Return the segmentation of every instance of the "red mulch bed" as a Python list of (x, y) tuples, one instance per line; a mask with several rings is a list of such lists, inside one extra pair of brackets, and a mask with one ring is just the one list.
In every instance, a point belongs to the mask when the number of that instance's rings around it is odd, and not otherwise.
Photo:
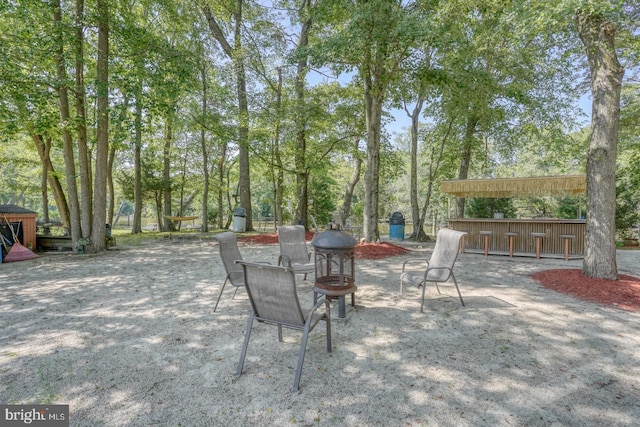
[(626, 275), (620, 275), (618, 281), (594, 278), (590, 278), (582, 274), (581, 269), (556, 269), (543, 271), (531, 275), (532, 278), (538, 281), (546, 288), (559, 292), (573, 295), (580, 299), (616, 307), (628, 311), (640, 312), (640, 279)]
[(360, 243), (356, 246), (355, 251), (356, 258), (363, 259), (380, 259), (392, 256), (405, 254), (410, 252), (410, 250), (400, 246), (385, 242), (379, 243)]
[[(361, 259), (380, 259), (392, 256), (401, 255), (410, 252), (410, 250), (406, 248), (386, 242), (380, 243), (360, 243), (356, 246), (355, 251), (356, 258)], [(238, 241), (256, 244), (274, 244), (278, 243), (278, 238), (277, 234), (260, 234), (258, 235), (245, 236), (238, 238)], [(305, 236), (308, 242), (313, 238), (314, 234), (313, 232), (306, 232)]]

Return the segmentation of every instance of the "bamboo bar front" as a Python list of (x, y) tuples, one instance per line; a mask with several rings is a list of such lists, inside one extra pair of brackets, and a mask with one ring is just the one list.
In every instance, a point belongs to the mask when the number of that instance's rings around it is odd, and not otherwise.
[(449, 220), (449, 227), (456, 230), (465, 231), (469, 234), (465, 237), (465, 251), (476, 253), (484, 253), (484, 240), (479, 231), (492, 231), (493, 235), (489, 238), (489, 254), (509, 255), (509, 240), (505, 233), (510, 232), (519, 233), (514, 239), (514, 256), (535, 256), (535, 239), (530, 233), (546, 233), (542, 240), (541, 257), (561, 258), (564, 254), (564, 242), (559, 235), (574, 235), (575, 239), (570, 240), (569, 256), (573, 258), (583, 257), (584, 251), (585, 227), (585, 220), (543, 219), (490, 219), (454, 218)]

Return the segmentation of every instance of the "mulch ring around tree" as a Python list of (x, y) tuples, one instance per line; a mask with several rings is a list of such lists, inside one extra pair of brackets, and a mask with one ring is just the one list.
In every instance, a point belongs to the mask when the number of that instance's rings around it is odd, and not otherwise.
[[(355, 254), (357, 259), (380, 259), (392, 256), (405, 254), (410, 252), (410, 250), (400, 246), (385, 242), (379, 243), (359, 243), (355, 248)], [(275, 234), (263, 234), (239, 237), (238, 242), (245, 242), (255, 244), (278, 244), (278, 235), (274, 233)], [(305, 236), (307, 241), (310, 241), (313, 237), (315, 233), (307, 231)]]
[(538, 272), (531, 275), (533, 279), (538, 281), (546, 288), (559, 292), (573, 295), (579, 299), (614, 307), (629, 311), (640, 312), (640, 279), (629, 275), (619, 275), (619, 280), (610, 280), (586, 277), (580, 269), (555, 269)]

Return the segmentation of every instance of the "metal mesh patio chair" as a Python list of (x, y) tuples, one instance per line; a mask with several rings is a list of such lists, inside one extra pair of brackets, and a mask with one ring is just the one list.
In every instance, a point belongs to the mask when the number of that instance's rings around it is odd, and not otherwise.
[[(282, 343), (282, 327), (286, 328), (303, 331), (292, 389), (293, 393), (298, 391), (306, 349), (309, 334), (320, 320), (325, 320), (326, 327), (327, 352), (331, 352), (331, 328), (330, 305), (326, 299), (321, 300), (306, 312), (301, 308), (295, 285), (295, 275), (292, 269), (285, 267), (238, 261), (244, 270), (245, 283), (251, 306), (251, 313), (247, 323), (244, 342), (237, 370), (237, 375), (241, 376), (254, 321), (278, 326), (278, 338)], [(325, 310), (318, 310), (324, 304)]]
[(237, 239), (235, 233), (231, 232), (223, 232), (212, 237), (219, 243), (219, 248), (220, 256), (226, 272), (226, 277), (219, 294), (213, 311), (215, 312), (227, 282), (230, 282), (235, 288), (235, 289), (232, 299), (234, 298), (239, 287), (244, 287), (245, 285), (242, 267), (236, 264), (236, 261), (243, 260), (237, 245)]
[[(463, 306), (465, 305), (453, 272), (453, 268), (460, 248), (460, 241), (465, 232), (448, 229), (441, 229), (437, 235), (435, 248), (430, 258), (412, 258), (408, 259), (403, 263), (400, 281), (400, 293), (403, 294), (403, 283), (410, 283), (422, 288), (421, 308), (419, 312), (423, 312), (426, 284), (428, 282), (434, 282), (439, 294), (440, 290), (438, 284), (447, 281), (452, 278), (461, 302)], [(418, 262), (426, 263), (426, 268), (422, 270), (407, 269), (410, 264)]]
[(305, 228), (301, 225), (295, 225), (293, 226), (280, 226), (277, 228), (280, 253), (278, 261), (278, 265), (289, 267), (297, 274), (304, 274), (305, 281), (308, 273), (312, 273), (316, 270), (314, 263), (311, 259), (311, 252), (308, 250), (305, 237)]

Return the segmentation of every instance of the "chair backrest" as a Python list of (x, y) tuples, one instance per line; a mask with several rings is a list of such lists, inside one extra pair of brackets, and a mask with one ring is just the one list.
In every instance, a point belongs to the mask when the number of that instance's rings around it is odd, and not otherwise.
[(334, 213), (332, 216), (332, 222), (340, 227), (341, 230), (342, 228), (343, 230), (344, 226), (341, 213)]
[[(429, 260), (429, 269), (443, 267), (452, 269), (457, 258), (460, 246), (460, 241), (465, 232), (444, 228), (437, 233), (435, 248), (432, 255)], [(443, 269), (434, 271), (429, 273), (429, 279), (446, 281), (451, 273), (447, 270)]]
[(246, 289), (251, 304), (257, 318), (270, 322), (292, 326), (296, 328), (304, 328), (305, 320), (304, 314), (300, 306), (295, 283), (295, 274), (290, 268), (265, 264), (254, 263), (245, 261), (237, 262), (244, 270), (244, 277)]
[(319, 227), (316, 221), (314, 216), (313, 215), (309, 215), (310, 218), (314, 227), (315, 231), (315, 233), (319, 233), (320, 231)]
[(241, 284), (243, 280), (243, 268), (235, 262), (240, 260), (241, 262), (242, 258), (237, 245), (237, 239), (235, 233), (231, 232), (223, 232), (212, 237), (219, 243), (219, 249), (221, 258), (226, 272), (232, 284)]
[(280, 250), (280, 254), (288, 257), (292, 263), (297, 263), (304, 264), (309, 263), (309, 254), (306, 243), (305, 234), (305, 228), (301, 225), (295, 225), (293, 226), (278, 226), (278, 239)]

